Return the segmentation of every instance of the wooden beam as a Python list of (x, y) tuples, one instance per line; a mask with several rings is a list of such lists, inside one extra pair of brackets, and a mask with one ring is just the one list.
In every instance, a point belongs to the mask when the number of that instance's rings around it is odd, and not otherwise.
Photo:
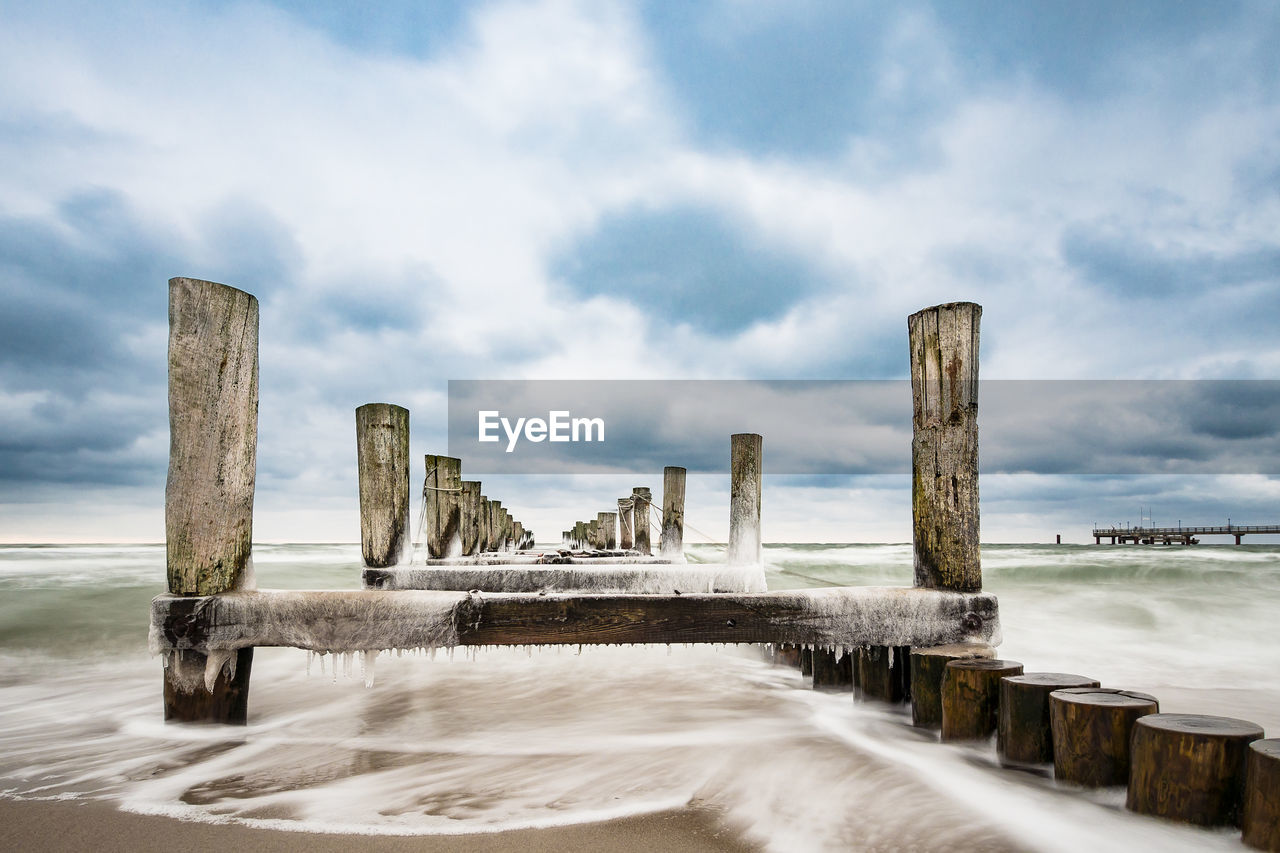
[(470, 565), (365, 569), (362, 576), (365, 588), (384, 590), (439, 590), (496, 592), (572, 592), (666, 594), (704, 592), (752, 592), (765, 590), (765, 577), (760, 567), (730, 567), (723, 564), (677, 565), (658, 565), (656, 557), (648, 560), (616, 558), (568, 558), (566, 562), (547, 565), (528, 564), (492, 566)]

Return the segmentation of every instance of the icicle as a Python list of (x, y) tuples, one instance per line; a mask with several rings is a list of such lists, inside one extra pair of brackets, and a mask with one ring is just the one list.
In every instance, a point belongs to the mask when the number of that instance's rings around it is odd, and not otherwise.
[(372, 688), (374, 684), (376, 659), (379, 652), (378, 650), (362, 650), (360, 654), (361, 656), (361, 666), (362, 674), (366, 688)]
[(230, 663), (228, 679), (234, 678), (234, 659), (237, 651), (233, 649), (210, 649), (207, 654), (204, 675), (204, 684), (207, 691), (212, 694), (219, 675), (224, 666)]

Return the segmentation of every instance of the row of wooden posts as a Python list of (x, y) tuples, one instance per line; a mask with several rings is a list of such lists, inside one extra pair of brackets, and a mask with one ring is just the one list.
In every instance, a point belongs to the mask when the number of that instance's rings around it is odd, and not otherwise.
[[(409, 410), (390, 403), (368, 403), (355, 410), (362, 549), (365, 566), (383, 568), (401, 563), (410, 544), (410, 488)], [(482, 482), (462, 480), (460, 458), (426, 454), (420, 532), (427, 557), (435, 559), (492, 552), (523, 550), (532, 546), (534, 535), (499, 502), (481, 494)]]
[(855, 700), (910, 704), (914, 727), (939, 729), (942, 742), (986, 741), (994, 736), (999, 760), (1007, 767), (1027, 767), (1052, 764), (1055, 779), (1086, 788), (1126, 786), (1126, 807), (1136, 812), (1199, 825), (1241, 827), (1244, 842), (1259, 849), (1280, 850), (1280, 739), (1265, 739), (1262, 727), (1248, 721), (1209, 715), (1160, 713), (1157, 698), (1137, 691), (1102, 687), (1097, 679), (1069, 673), (1025, 672), (1021, 662), (995, 659), (993, 647), (980, 643), (924, 648), (870, 646), (843, 652), (830, 649), (775, 645), (771, 654), (776, 664), (798, 667), (816, 689), (853, 692)]
[[(914, 589), (801, 591), (789, 593), (595, 596), (574, 594), (460, 596), (454, 623), (459, 644), (595, 642), (780, 642), (800, 645), (777, 654), (812, 673), (816, 686), (836, 685), (891, 700), (910, 696), (916, 724), (939, 726), (947, 740), (998, 735), (998, 748), (1010, 763), (1052, 756), (1057, 775), (1080, 784), (1127, 783), (1131, 808), (1199, 823), (1231, 822), (1242, 815), (1247, 843), (1280, 851), (1280, 747), (1250, 723), (1203, 716), (1158, 714), (1154, 699), (1129, 691), (1100, 688), (1089, 678), (1022, 672), (1021, 665), (992, 658), (972, 645), (948, 650), (940, 636), (998, 638), (995, 597), (981, 591), (977, 466), (977, 356), (981, 307), (967, 302), (922, 309), (908, 319), (913, 402), (912, 482)], [(241, 587), (250, 554), (257, 436), (258, 306), (253, 296), (223, 285), (179, 277), (170, 281), (169, 389), (171, 448), (166, 498), (168, 593), (152, 604), (152, 632), (171, 652), (164, 683), (166, 720), (244, 722), (253, 645), (295, 645), (278, 621), (283, 611), (299, 619), (329, 619), (339, 607), (342, 629), (356, 632), (399, 602), (397, 626), (421, 599), (410, 592), (333, 592), (227, 595)], [(760, 436), (734, 436), (732, 481), (744, 485), (731, 493), (729, 561), (740, 564), (760, 561)], [(475, 513), (474, 529), (480, 531), (479, 510), (465, 510), (459, 470), (437, 457), (427, 493), (458, 497), (456, 538), (449, 520), (428, 523), (428, 546), (441, 555), (467, 548), (462, 512)], [(813, 617), (830, 601), (809, 598), (814, 593), (837, 594), (853, 616), (843, 636), (866, 649), (845, 658), (823, 649)], [(369, 533), (365, 559), (388, 559), (407, 534), (407, 479), (379, 523), (391, 535)], [(212, 692), (197, 686), (212, 649), (201, 638), (245, 628), (229, 667), (218, 669)], [(260, 610), (269, 615), (264, 628), (221, 622), (222, 603), (233, 610)], [(407, 434), (392, 422), (401, 415), (387, 407), (367, 412), (365, 428)], [(368, 475), (393, 490), (376, 453)], [(631, 495), (632, 530), (639, 533), (635, 510), (651, 500)], [(475, 549), (496, 544), (488, 534), (476, 533)], [(886, 645), (907, 635), (912, 646)]]

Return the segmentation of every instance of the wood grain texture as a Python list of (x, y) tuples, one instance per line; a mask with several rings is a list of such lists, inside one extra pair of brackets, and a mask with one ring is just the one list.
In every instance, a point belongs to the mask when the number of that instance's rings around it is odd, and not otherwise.
[(940, 728), (942, 721), (942, 685), (946, 666), (950, 661), (978, 658), (995, 658), (994, 647), (984, 644), (960, 644), (910, 649), (909, 662), (913, 726), (927, 728)]
[(1054, 690), (1084, 687), (1099, 687), (1099, 681), (1075, 674), (1038, 672), (1002, 678), (1000, 685), (999, 719), (997, 734), (997, 753), (1003, 762), (1013, 764), (1028, 764), (1051, 763), (1053, 759), (1053, 747), (1049, 709), (1049, 696)]
[(1249, 746), (1246, 768), (1246, 780), (1242, 819), (1242, 838), (1245, 844), (1257, 849), (1273, 851), (1280, 851), (1280, 739), (1254, 740)]
[(168, 400), (170, 424), (170, 446), (165, 507), (168, 590), (176, 594), (208, 595), (235, 588), (241, 581), (250, 557), (255, 483), (258, 400), (258, 302), (252, 295), (225, 285), (189, 278), (174, 278), (169, 281)]
[(941, 737), (942, 741), (984, 740), (997, 731), (1000, 681), (1003, 677), (1023, 674), (1023, 665), (1015, 661), (976, 658), (949, 661), (945, 667), (942, 690), (942, 712)]
[(684, 560), (683, 543), (684, 515), (686, 484), (686, 469), (682, 467), (670, 466), (664, 468), (662, 521), (660, 541), (660, 555), (669, 559)]
[(617, 502), (618, 508), (619, 538), (619, 548), (623, 550), (631, 550), (634, 546), (632, 507), (632, 498), (619, 498)]
[(927, 308), (908, 318), (913, 404), (912, 491), (915, 584), (922, 587), (968, 591), (981, 590), (979, 539), (978, 436), (978, 362), (981, 307), (972, 303), (953, 303)]
[(632, 500), (632, 511), (633, 549), (644, 555), (651, 555), (650, 518), (650, 505), (652, 501), (652, 493), (648, 487), (637, 487), (633, 489)]
[(410, 535), (409, 412), (404, 408), (390, 403), (368, 403), (356, 409), (356, 435), (363, 560), (366, 566), (378, 568), (396, 565), (403, 554)]
[(761, 533), (760, 529), (762, 476), (762, 436), (755, 434), (736, 434), (731, 436), (729, 537), (726, 561), (732, 565), (754, 564), (761, 562)]
[(426, 529), (424, 536), (429, 556), (435, 558), (450, 556), (457, 538), (459, 551), (462, 546), (462, 498), (461, 459), (431, 453), (424, 456), (423, 523)]
[(1158, 701), (1146, 693), (1108, 688), (1070, 688), (1050, 692), (1050, 715), (1056, 778), (1087, 787), (1098, 787), (1128, 784), (1130, 762), (1130, 737), (1134, 724), (1139, 717), (1158, 712)]
[(478, 546), (481, 535), (480, 523), (482, 508), (481, 482), (477, 481), (461, 481), (460, 500), (459, 527), (463, 556), (473, 556), (480, 550)]

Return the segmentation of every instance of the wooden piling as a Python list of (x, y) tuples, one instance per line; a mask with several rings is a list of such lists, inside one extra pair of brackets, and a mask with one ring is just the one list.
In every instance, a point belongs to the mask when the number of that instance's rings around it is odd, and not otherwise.
[(942, 741), (982, 740), (992, 735), (997, 730), (1001, 678), (1023, 674), (1023, 665), (1016, 661), (976, 658), (949, 661), (945, 668), (942, 689), (942, 712), (941, 737)]
[(1137, 718), (1158, 712), (1158, 702), (1154, 697), (1144, 693), (1107, 688), (1071, 688), (1050, 692), (1050, 715), (1056, 778), (1087, 787), (1098, 787), (1128, 784), (1130, 764), (1130, 736)]
[(815, 689), (848, 692), (853, 690), (852, 663), (852, 656), (838, 649), (832, 650), (819, 648), (814, 650), (812, 659), (813, 677), (813, 685)]
[(1137, 719), (1131, 737), (1130, 773), (1128, 778), (1127, 807), (1132, 811), (1205, 826), (1240, 825), (1249, 743), (1263, 738), (1263, 728), (1249, 721), (1210, 715), (1156, 713)]
[(1064, 673), (1030, 673), (1001, 679), (997, 739), (997, 752), (1002, 762), (1012, 764), (1028, 764), (1051, 763), (1053, 759), (1053, 746), (1049, 708), (1049, 696), (1054, 690), (1084, 687), (1099, 687), (1099, 681), (1082, 676)]
[(632, 500), (632, 511), (633, 549), (644, 555), (651, 555), (650, 534), (649, 524), (650, 516), (649, 508), (652, 496), (651, 491), (648, 487), (637, 487), (633, 489)]
[(631, 550), (634, 546), (633, 526), (632, 517), (632, 498), (620, 498), (617, 500), (618, 512), (619, 536), (619, 547), (623, 550)]
[(409, 474), (409, 411), (404, 408), (390, 403), (368, 403), (356, 409), (356, 428), (361, 516), (362, 549), (365, 565), (372, 568), (383, 568), (398, 563), (409, 540), (410, 531), (409, 512), (410, 497)]
[(913, 402), (912, 487), (915, 586), (962, 591), (978, 591), (982, 587), (979, 545), (978, 434), (977, 424), (980, 305), (963, 302), (934, 306), (911, 315), (908, 319)]
[(476, 553), (484, 553), (489, 550), (490, 526), (492, 513), (491, 502), (486, 496), (481, 495), (477, 517), (477, 540)]
[(461, 481), (459, 527), (462, 555), (471, 556), (479, 551), (480, 529), (480, 513), (482, 508), (481, 483), (477, 481)]
[(510, 511), (503, 506), (500, 510), (500, 534), (498, 548), (500, 550), (510, 550), (511, 544), (513, 523)]
[(1254, 740), (1249, 746), (1246, 764), (1246, 780), (1242, 813), (1242, 838), (1245, 844), (1258, 849), (1280, 852), (1280, 739)]
[(910, 648), (902, 646), (871, 646), (856, 650), (854, 660), (857, 671), (858, 688), (855, 692), (855, 698), (895, 703), (906, 701), (909, 697), (910, 681)]
[[(250, 294), (221, 284), (182, 277), (169, 280), (168, 392), (170, 445), (165, 511), (168, 592), (183, 595), (209, 595), (253, 585), (249, 572), (255, 483), (258, 394), (258, 301)], [(237, 653), (234, 675), (220, 668), (211, 693), (203, 686), (207, 655), (192, 650), (169, 654), (163, 684), (164, 719), (182, 722), (245, 723), (252, 649)]]
[(755, 434), (733, 434), (731, 438), (731, 462), (729, 540), (726, 560), (729, 565), (752, 565), (761, 563), (761, 538), (762, 436)]
[(513, 550), (519, 550), (523, 549), (525, 540), (525, 530), (522, 522), (516, 521), (513, 524), (513, 532), (512, 536), (513, 546)]
[(500, 550), (502, 545), (502, 511), (501, 502), (490, 499), (488, 506), (488, 525), (486, 546), (485, 550), (489, 552), (496, 552)]
[(460, 555), (463, 551), (461, 528), (462, 500), (461, 459), (439, 455), (427, 454), (425, 458), (425, 467), (423, 523), (426, 527), (425, 538), (429, 556), (435, 558)]
[(598, 527), (601, 532), (600, 539), (602, 548), (608, 550), (615, 550), (617, 542), (616, 536), (617, 518), (616, 512), (600, 512), (597, 519)]
[(684, 561), (683, 545), (684, 513), (686, 485), (686, 468), (669, 466), (664, 469), (662, 524), (660, 542), (660, 556), (667, 559)]
[(802, 677), (811, 677), (813, 673), (813, 667), (814, 649), (807, 647), (803, 647), (800, 651), (798, 663)]
[(942, 684), (946, 666), (950, 661), (994, 657), (994, 649), (987, 645), (966, 643), (951, 645), (912, 649), (909, 658), (913, 726), (925, 728), (940, 728), (942, 721)]

